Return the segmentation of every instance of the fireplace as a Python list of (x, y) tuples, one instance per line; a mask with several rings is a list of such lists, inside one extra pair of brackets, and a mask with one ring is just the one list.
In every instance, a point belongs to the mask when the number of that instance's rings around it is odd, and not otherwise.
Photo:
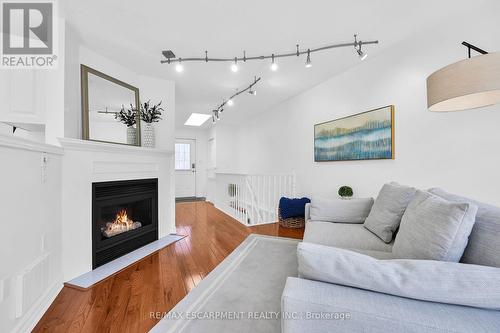
[(139, 180), (116, 181), (93, 183), (92, 188), (92, 264), (94, 269), (121, 256), (158, 239), (158, 179), (143, 179)]

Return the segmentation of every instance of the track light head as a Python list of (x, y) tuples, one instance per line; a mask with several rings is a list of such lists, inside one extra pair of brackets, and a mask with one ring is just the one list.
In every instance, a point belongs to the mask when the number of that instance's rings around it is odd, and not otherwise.
[(307, 57), (305, 65), (306, 68), (310, 68), (312, 67), (312, 63), (310, 57), (310, 50), (308, 49)]
[(361, 41), (357, 42), (356, 35), (354, 35), (355, 37), (355, 49), (361, 61), (365, 60), (367, 58), (367, 54), (366, 53), (362, 51), (362, 43)]
[(365, 60), (367, 57), (367, 53), (364, 52), (360, 49), (358, 49), (356, 50), (361, 61)]
[(238, 71), (237, 58), (235, 58), (234, 62), (231, 66), (231, 70), (232, 72), (236, 72)]
[(180, 61), (176, 64), (175, 69), (178, 73), (184, 72), (183, 71), (184, 69), (182, 63), (181, 64), (181, 59), (178, 60)]
[(272, 63), (270, 67), (270, 68), (272, 71), (276, 71), (278, 68), (278, 66), (276, 62), (275, 64), (274, 55), (273, 53), (272, 55)]

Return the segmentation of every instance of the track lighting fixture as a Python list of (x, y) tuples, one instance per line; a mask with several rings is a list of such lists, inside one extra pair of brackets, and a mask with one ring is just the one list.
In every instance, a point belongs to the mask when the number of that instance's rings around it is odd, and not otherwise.
[(220, 115), (224, 110), (224, 108), (226, 105), (230, 106), (234, 105), (234, 98), (247, 91), (252, 95), (256, 95), (256, 91), (252, 88), (262, 79), (260, 78), (254, 77), (254, 81), (246, 88), (240, 91), (241, 90), (236, 90), (236, 93), (231, 96), (226, 100), (223, 100), (222, 104), (219, 105), (216, 109), (212, 110), (212, 121), (215, 125), (216, 121), (220, 120)]
[(179, 60), (175, 67), (176, 71), (179, 73), (183, 72), (183, 68), (184, 69), (182, 64), (181, 61), (182, 61), (180, 57)]
[(357, 40), (357, 36), (355, 33), (354, 37), (355, 41), (354, 42), (354, 46), (357, 53), (361, 61), (365, 60), (367, 58), (367, 54), (366, 53), (362, 51), (362, 46), (363, 42), (361, 41), (358, 42)]
[(232, 72), (236, 72), (238, 71), (237, 58), (234, 58), (234, 62), (231, 66), (231, 70)]
[(308, 49), (307, 53), (307, 57), (305, 66), (306, 68), (310, 68), (312, 67), (312, 63), (310, 57), (310, 49)]
[(274, 55), (273, 53), (272, 55), (272, 63), (270, 67), (270, 68), (272, 71), (276, 71), (278, 68), (278, 66), (276, 62), (275, 64)]
[[(366, 41), (357, 41), (357, 35), (354, 35), (354, 42), (333, 44), (304, 51), (300, 51), (299, 45), (296, 45), (296, 50), (295, 52), (266, 55), (246, 57), (246, 52), (243, 53), (243, 57), (219, 58), (209, 58), (207, 50), (204, 57), (199, 57), (183, 58), (182, 61), (192, 61), (190, 62), (202, 61), (207, 63), (212, 61), (217, 62), (232, 62), (231, 69), (234, 73), (238, 71), (238, 66), (237, 62), (240, 61), (246, 62), (247, 61), (272, 59), (271, 70), (275, 71), (279, 68), (274, 58), (280, 58), (296, 56), (307, 54), (306, 67), (310, 67), (311, 63), (310, 58), (311, 53), (324, 51), (329, 49), (347, 47), (354, 47), (361, 60), (365, 59), (367, 55), (362, 49), (362, 45), (378, 44), (378, 40)], [(170, 64), (178, 60), (180, 65), (181, 58), (172, 58), (176, 55), (170, 50), (161, 52), (166, 59), (160, 62)]]

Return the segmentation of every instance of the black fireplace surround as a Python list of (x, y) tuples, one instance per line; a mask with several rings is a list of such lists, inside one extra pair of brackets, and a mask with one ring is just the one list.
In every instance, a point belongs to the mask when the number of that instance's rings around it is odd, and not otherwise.
[[(92, 264), (94, 269), (134, 250), (158, 239), (158, 179), (133, 180), (104, 182), (92, 183)], [(126, 213), (129, 220), (140, 223), (140, 228), (138, 223), (134, 224), (135, 228), (110, 236), (103, 232), (109, 224), (116, 220), (119, 213)]]

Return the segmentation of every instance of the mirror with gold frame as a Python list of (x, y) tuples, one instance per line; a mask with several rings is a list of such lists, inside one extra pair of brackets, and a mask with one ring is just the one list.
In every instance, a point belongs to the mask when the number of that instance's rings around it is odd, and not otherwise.
[(82, 132), (83, 139), (88, 140), (111, 143), (140, 146), (140, 114), (136, 111), (140, 105), (139, 94), (139, 89), (131, 85), (82, 64), (81, 69), (82, 124), (83, 125)]

